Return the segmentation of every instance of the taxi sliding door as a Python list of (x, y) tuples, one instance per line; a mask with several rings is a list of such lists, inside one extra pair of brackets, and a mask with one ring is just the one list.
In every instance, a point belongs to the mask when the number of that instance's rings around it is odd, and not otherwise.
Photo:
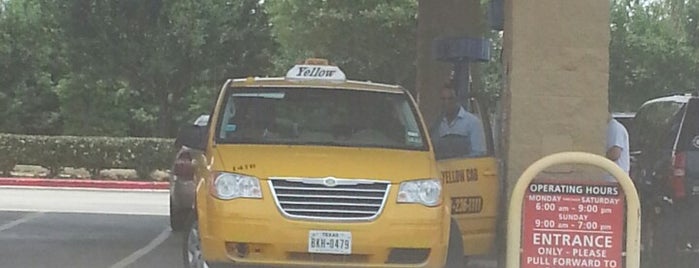
[[(438, 164), (445, 187), (445, 192), (451, 200), (451, 215), (458, 222), (463, 238), (465, 255), (473, 255), (486, 254), (492, 249), (495, 235), (500, 186), (497, 170), (498, 164), (494, 156), (493, 135), (488, 113), (473, 99), (467, 110), (480, 118), (483, 125), (484, 135), (487, 151), (485, 155), (473, 157), (443, 158), (438, 160)], [(435, 153), (439, 156), (439, 152)]]

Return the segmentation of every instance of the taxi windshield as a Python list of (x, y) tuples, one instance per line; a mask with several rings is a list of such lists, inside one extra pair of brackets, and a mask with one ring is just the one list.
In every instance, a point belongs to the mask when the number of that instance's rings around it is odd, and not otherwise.
[(400, 92), (384, 92), (323, 88), (246, 88), (228, 88), (224, 107), (219, 114), (216, 137), (217, 143), (226, 144), (275, 144), (389, 148), (415, 150), (428, 150), (423, 131), (418, 123), (416, 113), (407, 94)]

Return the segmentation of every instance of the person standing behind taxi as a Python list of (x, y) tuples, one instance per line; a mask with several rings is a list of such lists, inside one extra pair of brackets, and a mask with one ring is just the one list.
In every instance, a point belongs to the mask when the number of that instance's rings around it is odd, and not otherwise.
[(619, 122), (613, 118), (610, 113), (608, 121), (606, 144), (606, 157), (612, 161), (613, 161), (629, 175), (630, 165), (629, 140), (629, 134), (625, 127)]
[(435, 153), (438, 159), (462, 157), (476, 157), (485, 155), (486, 151), (483, 128), (482, 123), (478, 117), (464, 109), (459, 102), (454, 88), (449, 84), (440, 90), (441, 106), (443, 111), (439, 121), (432, 128), (432, 142), (435, 148)]

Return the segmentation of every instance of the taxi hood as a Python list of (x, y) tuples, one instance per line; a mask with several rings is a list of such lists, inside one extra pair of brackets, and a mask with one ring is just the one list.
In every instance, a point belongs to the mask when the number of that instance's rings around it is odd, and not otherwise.
[(222, 171), (251, 175), (264, 179), (271, 177), (293, 177), (316, 178), (329, 177), (386, 180), (394, 183), (412, 179), (438, 178), (436, 166), (432, 153), (428, 151), (397, 150), (393, 149), (308, 146), (267, 145), (217, 145), (211, 163), (213, 168)]

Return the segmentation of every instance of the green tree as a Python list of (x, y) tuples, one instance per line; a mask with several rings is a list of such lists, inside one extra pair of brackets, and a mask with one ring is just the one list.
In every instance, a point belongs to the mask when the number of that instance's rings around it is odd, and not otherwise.
[[(98, 91), (124, 89), (128, 92), (119, 95), (126, 99), (120, 102), (120, 109), (128, 111), (130, 120), (127, 135), (134, 136), (172, 136), (191, 106), (198, 106), (190, 98), (193, 89), (206, 85), (217, 85), (210, 90), (218, 90), (225, 78), (263, 72), (267, 68), (274, 46), (269, 34), (267, 18), (258, 1), (252, 0), (227, 2), (210, 0), (199, 1), (187, 0), (170, 1), (152, 0), (147, 1), (69, 0), (60, 5), (65, 15), (60, 22), (67, 36), (68, 56), (72, 73), (86, 74), (87, 87), (71, 87), (64, 90), (65, 95), (77, 95), (94, 87), (101, 87)], [(74, 121), (85, 121), (78, 111), (63, 113), (68, 121), (70, 117), (79, 116)], [(83, 100), (66, 96), (62, 105), (71, 106)], [(126, 88), (113, 87), (114, 84), (125, 84)], [(112, 86), (103, 87), (97, 83), (105, 83)], [(67, 93), (74, 89), (78, 94)], [(89, 115), (100, 118), (100, 114)]]
[(611, 19), (610, 70), (610, 105), (616, 110), (635, 110), (645, 101), (654, 97), (696, 89), (699, 84), (697, 65), (699, 61), (696, 18), (698, 14), (696, 1), (692, 0), (638, 1), (618, 0), (612, 2)]
[(38, 1), (22, 0), (3, 1), (0, 16), (0, 119), (0, 132), (13, 133), (40, 134), (59, 134), (63, 130), (59, 114), (59, 103), (55, 90), (58, 80), (64, 73), (65, 64), (62, 56), (62, 46), (55, 42), (59, 33), (55, 29), (55, 22), (54, 17), (45, 13)]
[(490, 61), (483, 63), (473, 63), (480, 65), (474, 72), (472, 75), (481, 77), (478, 88), (482, 90), (482, 97), (488, 102), (488, 106), (491, 110), (491, 112), (495, 112), (496, 107), (495, 106), (501, 95), (504, 85), (503, 81), (504, 77), (502, 59), (502, 32), (498, 31), (487, 31), (485, 37), (491, 42)]
[(93, 80), (90, 76), (79, 73), (73, 73), (60, 81), (57, 90), (62, 104), (60, 108), (64, 119), (64, 134), (79, 136), (127, 136), (130, 127), (129, 122), (133, 114), (125, 107), (129, 107), (125, 103), (129, 102), (128, 85), (122, 82), (115, 82), (107, 80)]
[(279, 56), (275, 58), (276, 73), (283, 74), (291, 65), (310, 57), (322, 57), (341, 67), (348, 77), (352, 79), (401, 84), (407, 88), (414, 88), (415, 79), (416, 29), (417, 0), (390, 1), (386, 0), (360, 0), (352, 1), (330, 0), (278, 0), (266, 2), (265, 6), (270, 14), (274, 37), (281, 46)]

